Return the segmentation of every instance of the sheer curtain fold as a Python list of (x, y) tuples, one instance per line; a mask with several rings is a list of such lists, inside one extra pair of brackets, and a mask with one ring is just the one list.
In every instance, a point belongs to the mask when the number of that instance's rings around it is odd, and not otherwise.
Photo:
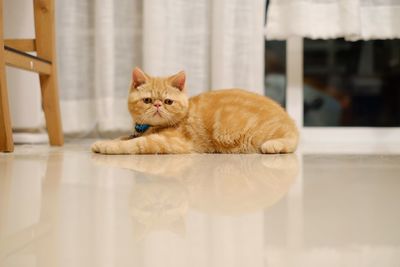
[(218, 0), (214, 1), (204, 0), (195, 1), (177, 0), (82, 0), (58, 0), (57, 5), (57, 19), (58, 49), (60, 72), (61, 104), (64, 128), (67, 133), (89, 132), (97, 128), (100, 132), (115, 131), (129, 131), (131, 124), (126, 105), (126, 98), (131, 76), (131, 71), (134, 66), (139, 66), (151, 74), (161, 76), (184, 70), (187, 71), (189, 94), (193, 95), (212, 89), (238, 87), (261, 93), (263, 92), (263, 63), (265, 0)]
[(229, 88), (236, 87), (245, 88), (251, 91), (259, 93), (263, 93), (263, 84), (260, 78), (263, 79), (264, 73), (264, 36), (259, 34), (263, 31), (263, 26), (265, 22), (265, 1), (220, 0), (216, 1), (211, 1), (212, 14), (211, 45), (211, 73), (211, 88)]
[(270, 0), (265, 31), (266, 38), (272, 40), (277, 39), (279, 40), (286, 39), (290, 36), (296, 36), (325, 39), (343, 37), (350, 40), (389, 39), (400, 38), (400, 1), (398, 0)]

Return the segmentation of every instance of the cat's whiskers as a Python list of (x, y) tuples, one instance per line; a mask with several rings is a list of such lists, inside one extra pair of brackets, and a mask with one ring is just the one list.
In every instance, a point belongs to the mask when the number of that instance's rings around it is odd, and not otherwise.
[(144, 124), (146, 119), (147, 121), (150, 117), (151, 119), (152, 109), (150, 108), (146, 110), (140, 117), (141, 118), (136, 119), (136, 122), (139, 124)]
[(153, 114), (153, 118), (154, 117), (157, 115), (158, 115), (162, 118), (163, 118), (162, 114), (164, 113), (162, 110), (157, 108)]
[(163, 118), (166, 120), (167, 124), (171, 126), (172, 125), (176, 124), (176, 120), (174, 118), (173, 114), (169, 112), (165, 111), (162, 111)]

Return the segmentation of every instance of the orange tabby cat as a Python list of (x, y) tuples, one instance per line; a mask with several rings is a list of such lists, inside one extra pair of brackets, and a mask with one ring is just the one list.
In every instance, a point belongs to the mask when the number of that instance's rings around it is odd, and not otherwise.
[(184, 71), (167, 78), (151, 77), (143, 72), (138, 68), (134, 68), (132, 76), (132, 82), (128, 99), (128, 107), (133, 120), (137, 124), (151, 125), (149, 129), (142, 133), (136, 132), (133, 136), (106, 141), (98, 141), (92, 145), (92, 151), (105, 154), (119, 154), (202, 153), (289, 153), (295, 151), (298, 141), (298, 132), (294, 123), (287, 114), (277, 103), (263, 96), (237, 89), (210, 91), (188, 99), (185, 90), (185, 83), (186, 77)]

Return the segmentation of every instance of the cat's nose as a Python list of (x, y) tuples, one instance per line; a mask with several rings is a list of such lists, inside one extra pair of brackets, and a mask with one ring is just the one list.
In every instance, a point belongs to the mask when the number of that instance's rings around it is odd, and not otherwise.
[(154, 103), (154, 106), (157, 108), (161, 107), (161, 103)]

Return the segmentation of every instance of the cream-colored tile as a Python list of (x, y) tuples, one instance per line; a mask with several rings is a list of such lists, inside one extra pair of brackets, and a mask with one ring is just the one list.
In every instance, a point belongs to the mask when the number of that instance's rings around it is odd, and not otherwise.
[(400, 156), (299, 155), (152, 155), (108, 156), (90, 153), (88, 144), (67, 144), (64, 148), (49, 148), (45, 146), (17, 146), (14, 154), (0, 154), (0, 266), (107, 266), (172, 267), (293, 266), (400, 266)]

